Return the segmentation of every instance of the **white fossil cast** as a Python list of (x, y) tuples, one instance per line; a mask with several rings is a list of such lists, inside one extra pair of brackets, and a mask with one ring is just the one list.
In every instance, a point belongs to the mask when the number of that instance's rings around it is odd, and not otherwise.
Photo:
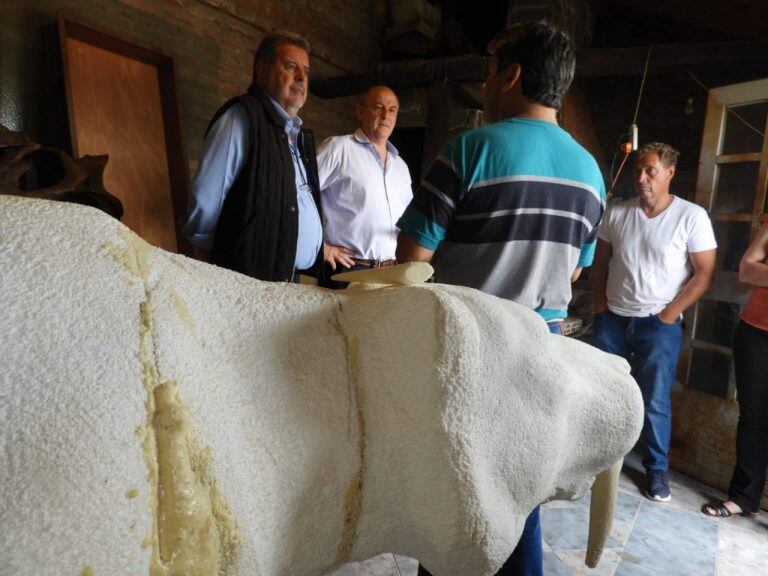
[[(642, 420), (642, 400), (625, 362), (572, 339), (551, 335), (536, 314), (512, 303), (465, 288), (429, 284), (336, 292), (292, 284), (266, 283), (148, 246), (119, 222), (93, 209), (67, 204), (0, 196), (0, 503), (0, 555), (3, 575), (123, 575), (268, 576), (321, 574), (338, 564), (388, 551), (416, 557), (436, 576), (493, 575), (514, 548), (528, 513), (542, 501), (580, 497), (602, 471), (613, 469), (638, 438)], [(590, 562), (595, 563), (610, 524), (611, 494), (593, 496), (593, 508), (603, 515), (594, 525)], [(616, 490), (607, 472), (598, 485)]]

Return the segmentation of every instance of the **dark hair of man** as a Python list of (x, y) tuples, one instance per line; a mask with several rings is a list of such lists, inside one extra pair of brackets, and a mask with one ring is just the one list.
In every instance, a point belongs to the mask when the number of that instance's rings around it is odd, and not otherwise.
[(668, 169), (671, 166), (676, 166), (679, 156), (679, 152), (669, 145), (662, 142), (650, 142), (645, 144), (637, 150), (638, 157), (644, 154), (651, 153), (656, 153), (663, 166)]
[(488, 50), (497, 62), (497, 72), (502, 72), (517, 62), (521, 67), (521, 87), (523, 95), (530, 100), (551, 108), (560, 109), (563, 99), (574, 77), (576, 62), (574, 45), (567, 34), (545, 21), (517, 25), (500, 33), (488, 46)]
[(276, 59), (276, 51), (278, 46), (286, 44), (296, 46), (310, 54), (311, 51), (309, 42), (303, 37), (298, 34), (288, 31), (277, 31), (264, 37), (260, 43), (254, 55), (253, 68), (254, 82), (256, 74), (256, 64), (261, 61), (272, 62)]

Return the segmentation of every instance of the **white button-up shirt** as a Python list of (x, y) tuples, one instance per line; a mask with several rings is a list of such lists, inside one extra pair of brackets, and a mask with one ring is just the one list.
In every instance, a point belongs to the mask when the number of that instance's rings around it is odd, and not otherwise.
[(317, 157), (325, 223), (324, 230), (325, 241), (330, 244), (346, 247), (354, 251), (356, 258), (384, 260), (394, 259), (397, 241), (397, 222), (412, 198), (411, 179), (407, 166), (393, 145), (387, 141), (387, 160), (384, 166), (375, 147), (359, 128), (354, 134), (328, 138), (319, 148)]

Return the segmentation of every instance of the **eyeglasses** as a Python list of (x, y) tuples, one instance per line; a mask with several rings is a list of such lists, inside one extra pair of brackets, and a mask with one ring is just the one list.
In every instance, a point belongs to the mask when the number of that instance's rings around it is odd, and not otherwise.
[(275, 60), (283, 71), (288, 73), (292, 75), (295, 75), (301, 70), (306, 78), (309, 80), (310, 72), (308, 67), (303, 67), (297, 63), (293, 61), (287, 60), (283, 60), (279, 58), (275, 58)]

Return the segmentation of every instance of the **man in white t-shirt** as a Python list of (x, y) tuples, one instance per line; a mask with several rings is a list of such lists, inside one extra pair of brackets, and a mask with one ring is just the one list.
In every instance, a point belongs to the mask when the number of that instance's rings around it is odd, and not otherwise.
[(671, 412), (670, 389), (674, 379), (682, 338), (681, 313), (698, 300), (709, 287), (714, 274), (717, 245), (709, 217), (703, 208), (670, 194), (669, 187), (675, 172), (678, 152), (666, 143), (652, 142), (639, 149), (634, 163), (633, 179), (637, 197), (609, 207), (598, 233), (598, 244), (591, 274), (595, 298), (594, 345), (602, 350), (625, 357), (631, 364), (633, 374), (641, 390), (645, 406), (645, 417), (642, 435), (649, 453), (643, 462), (648, 480), (646, 496), (652, 500), (665, 502), (671, 499), (668, 482), (668, 456), (671, 434)]

